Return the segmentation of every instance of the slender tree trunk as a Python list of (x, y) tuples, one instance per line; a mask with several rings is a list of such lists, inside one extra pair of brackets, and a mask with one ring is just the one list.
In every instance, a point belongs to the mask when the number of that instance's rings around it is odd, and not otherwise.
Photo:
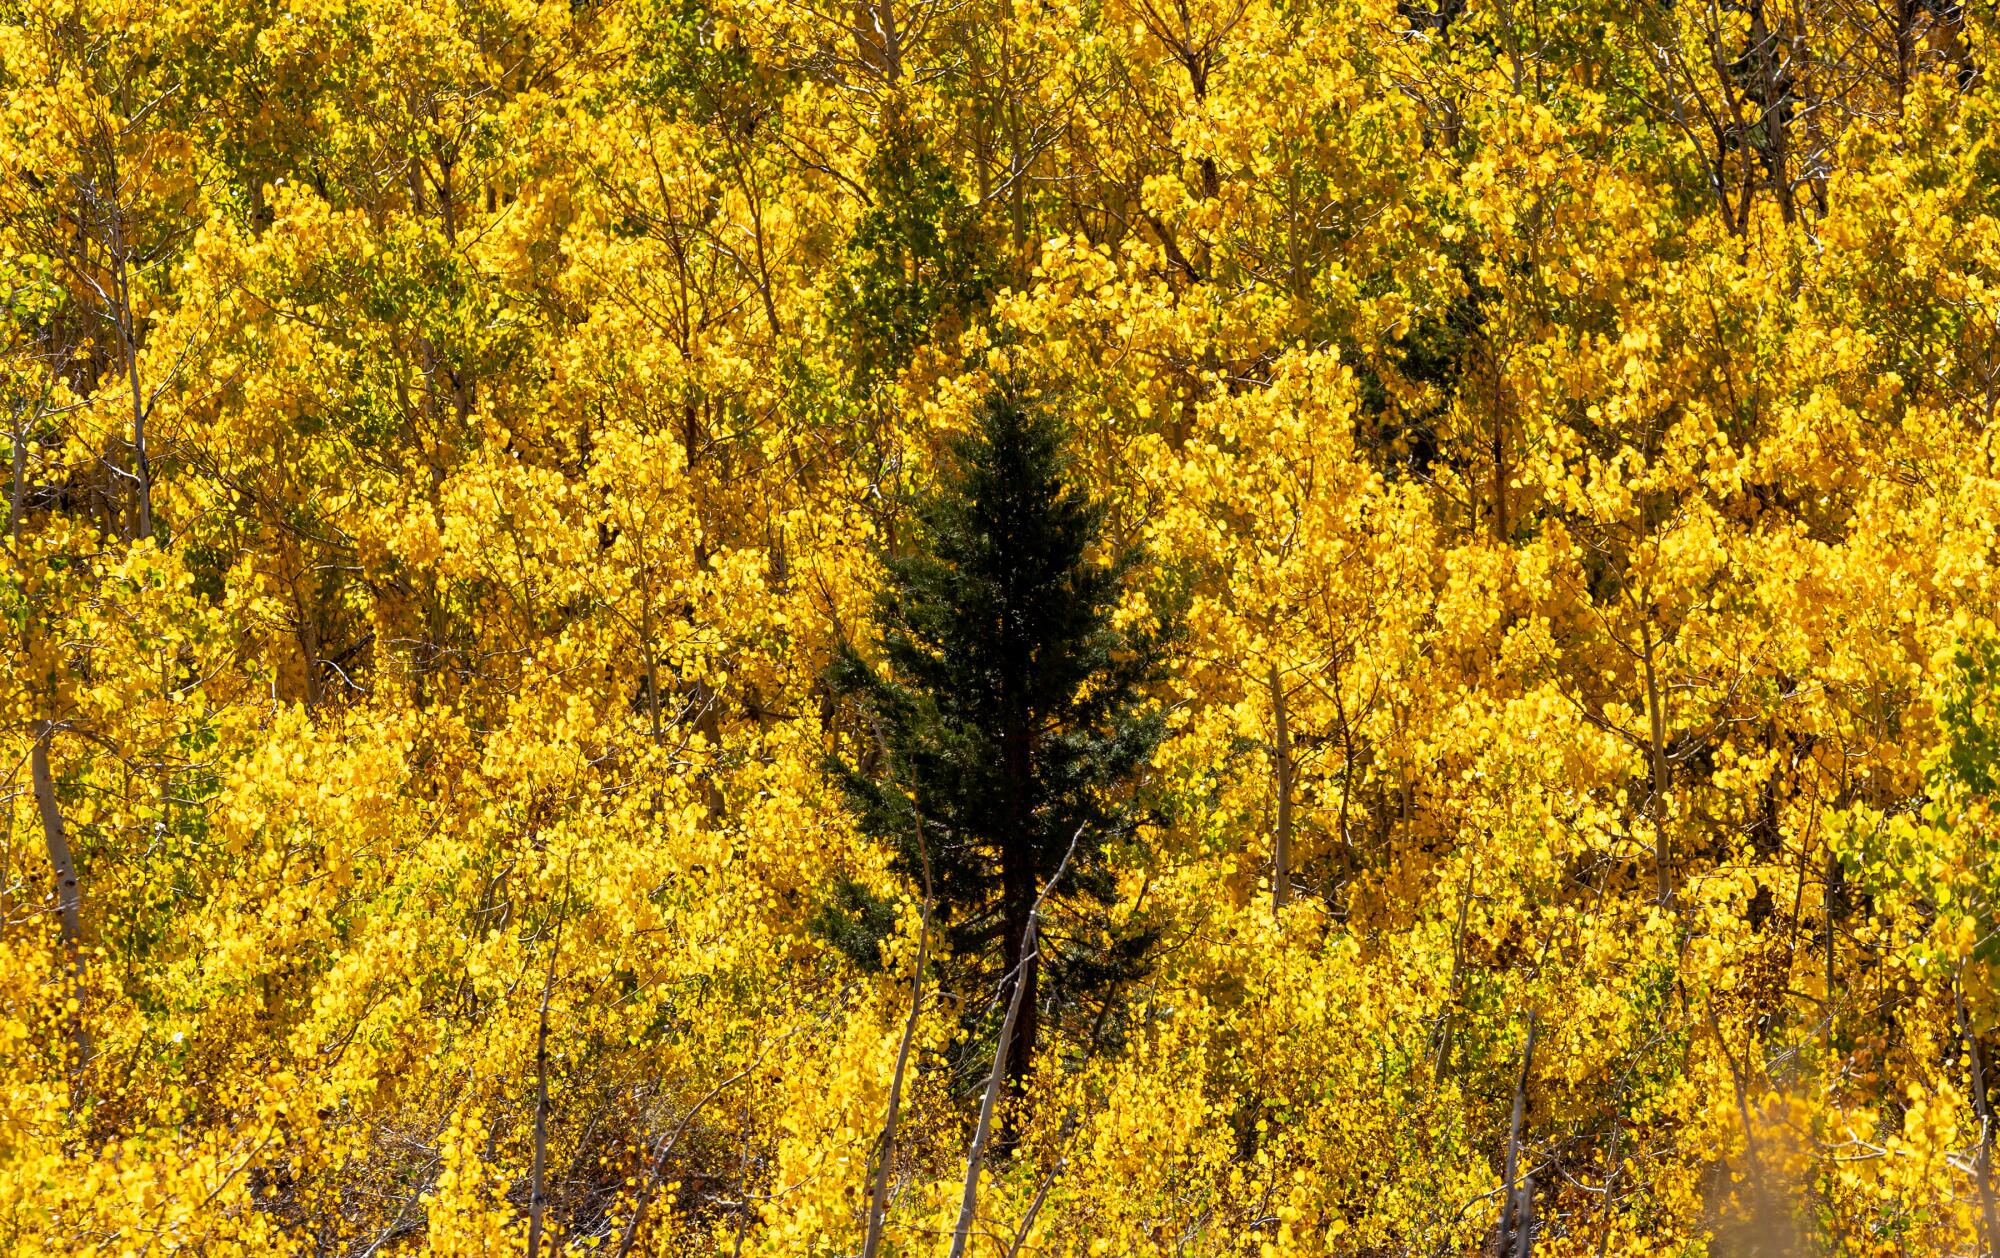
[(1287, 237), (1288, 289), (1295, 301), (1303, 301), (1309, 296), (1309, 285), (1303, 262), (1299, 228), (1299, 186), (1298, 161), (1288, 162), (1287, 175), (1286, 222)]
[[(752, 219), (753, 240), (759, 278), (759, 291), (774, 345), (782, 332), (772, 293), (772, 284), (767, 258), (765, 236), (761, 213), (761, 198), (749, 174), (739, 165), (739, 179), (744, 191)], [(751, 160), (746, 153), (744, 162)]]
[[(994, 1114), (1006, 1081), (1011, 1077), (1010, 1047), (1015, 1037), (1016, 1024), (1023, 1008), (1026, 982), (1015, 981), (1012, 987), (995, 1051), (995, 1055), (987, 1086), (984, 1092), (972, 1142), (968, 1150), (966, 1174), (949, 1258), (963, 1258), (977, 1211), (978, 1184)], [(1035, 948), (1034, 917), (1031, 913), (1025, 933), (1023, 950), (1031, 954)]]
[(1008, 200), (1012, 251), (1010, 262), (1018, 267), (1027, 252), (1028, 227), (1027, 220), (1026, 175), (1027, 146), (1023, 139), (1022, 94), (1014, 85), (1011, 28), (1003, 25), (1001, 53), (1002, 81), (1006, 84), (1007, 102), (1005, 111), (1008, 151)]
[(2000, 1239), (2000, 1212), (1996, 1207), (1992, 1175), (1993, 1117), (1988, 1099), (1983, 1056), (1977, 1036), (1970, 1023), (1964, 1003), (1961, 966), (1961, 980), (1954, 993), (1959, 1030), (1967, 1046), (1970, 1081), (1975, 1111), (1979, 1121), (1979, 1140), (1974, 1163), (1980, 1204), (1980, 1258), (1991, 1258)]
[(546, 1212), (547, 1131), (549, 1107), (548, 1075), (549, 1071), (548, 1039), (550, 1003), (565, 925), (573, 898), (570, 861), (566, 861), (563, 874), (564, 890), (562, 909), (556, 920), (539, 1007), (536, 1046), (536, 1094), (531, 1171), (530, 1219), (527, 1241), (527, 1258), (539, 1258)]
[(1761, 0), (1752, 0), (1750, 7), (1749, 55), (1756, 69), (1761, 132), (1759, 149), (1774, 196), (1778, 203), (1783, 221), (1789, 224), (1796, 220), (1796, 204), (1789, 178), (1788, 128), (1789, 88), (1783, 78), (1779, 35), (1769, 27)]
[[(898, 1049), (871, 1187), (862, 1258), (877, 1258), (888, 1209), (888, 1189), (894, 1155), (901, 1097), (911, 1052), (923, 1007), (923, 977), (928, 958), (929, 930), (934, 893), (921, 812), (913, 798), (912, 803), (916, 837), (925, 891), (917, 953), (912, 974), (909, 1008)], [(878, 728), (876, 734), (887, 761), (888, 747)]]
[(708, 824), (712, 827), (719, 824), (726, 814), (726, 802), (719, 784), (719, 762), (723, 747), (720, 699), (706, 681), (697, 680), (691, 688), (691, 698), (696, 707), (695, 728), (708, 742), (712, 759), (701, 777), (703, 793), (706, 801)]
[(748, 1173), (751, 1161), (750, 1149), (752, 1112), (750, 1101), (747, 1096), (744, 1102), (741, 1121), (742, 1132), (737, 1182), (738, 1192), (737, 1220), (732, 1243), (731, 1258), (740, 1258), (747, 1232), (747, 1228), (751, 1213)]
[(49, 744), (54, 734), (54, 724), (45, 722), (36, 730), (30, 752), (32, 784), (43, 828), (48, 856), (55, 877), (62, 936), (69, 958), (72, 998), (76, 1006), (72, 1014), (72, 1036), (77, 1052), (76, 1069), (81, 1073), (91, 1057), (91, 1041), (83, 1020), (83, 986), (80, 909), (80, 885), (55, 790), (49, 759)]
[(1894, 85), (1898, 115), (1903, 112), (1915, 51), (1915, 26), (1921, 0), (1896, 0), (1891, 17), (1895, 54)]
[[(977, 1211), (978, 1184), (994, 1115), (1009, 1069), (1009, 1048), (1014, 1038), (1015, 1026), (1023, 1008), (1027, 983), (1016, 982), (1009, 997), (972, 1141), (968, 1147), (966, 1174), (949, 1258), (963, 1258)], [(1038, 956), (1038, 925), (1042, 908), (1066, 871), (1083, 831), (1079, 828), (1049, 881), (1041, 888), (1028, 915), (1020, 950), (1028, 960)]]
[(1823, 1046), (1829, 1055), (1832, 1051), (1836, 1014), (1835, 992), (1836, 968), (1835, 880), (1840, 871), (1838, 857), (1829, 838), (1825, 867), (1822, 902), (1825, 936), (1824, 979), (1824, 1017)]
[(112, 278), (117, 305), (112, 313), (125, 355), (131, 400), (137, 537), (142, 540), (151, 538), (154, 530), (150, 489), (150, 469), (145, 425), (147, 415), (138, 360), (139, 346), (135, 312), (131, 296), (123, 207), (118, 200), (117, 167), (113, 165), (110, 210), (111, 257), (114, 269)]
[(1493, 472), (1492, 526), (1495, 542), (1505, 545), (1510, 537), (1507, 492), (1507, 469), (1505, 456), (1504, 387), (1503, 365), (1496, 347), (1489, 347), (1492, 354), (1493, 386), (1493, 410), (1490, 440), (1490, 450)]
[(1504, 1180), (1499, 1252), (1506, 1255), (1510, 1239), (1514, 1238), (1519, 1223), (1516, 1179), (1519, 1168), (1520, 1137), (1525, 1113), (1527, 1085), (1532, 1065), (1532, 1057), (1537, 1031), (1537, 1016), (1531, 1009), (1520, 1070), (1513, 1098), (1508, 1141), (1504, 1163)]
[(1004, 1076), (1004, 1098), (1008, 1103), (1002, 1118), (1000, 1148), (1011, 1149), (1018, 1143), (1019, 1125), (1016, 1102), (1024, 1094), (1031, 1073), (1038, 1040), (1039, 950), (1035, 938), (1032, 870), (1024, 878), (1009, 879), (1006, 925), (1008, 940), (1005, 955), (1009, 978), (1005, 993), (1009, 1008), (1005, 1029), (1007, 1066)]
[(1655, 828), (1657, 893), (1661, 904), (1670, 901), (1674, 887), (1673, 857), (1666, 822), (1666, 801), (1670, 768), (1665, 746), (1665, 718), (1655, 662), (1655, 641), (1649, 624), (1641, 623), (1640, 632), (1649, 726), (1649, 750), (1651, 781), (1647, 807)]
[(871, 1178), (870, 1197), (862, 1258), (876, 1258), (882, 1239), (888, 1208), (888, 1193), (894, 1155), (901, 1097), (916, 1031), (922, 1012), (922, 977), (927, 958), (930, 904), (924, 906), (917, 959), (913, 971), (910, 1007), (899, 1044), (874, 1173)]
[(1516, 1218), (1516, 1230), (1514, 1250), (1514, 1258), (1531, 1258), (1533, 1245), (1535, 1222), (1534, 1203), (1535, 1179), (1531, 1174), (1525, 1177), (1519, 1191), (1515, 1212)]
[(642, 566), (641, 597), (641, 632), (647, 683), (648, 701), (652, 742), (658, 747), (663, 737), (662, 725), (660, 683), (655, 649), (650, 582), (650, 564)]
[[(1037, 886), (1041, 855), (1029, 836), (1034, 832), (1031, 799), (1034, 760), (1031, 734), (1025, 714), (1017, 714), (1000, 744), (1008, 782), (1008, 818), (1013, 837), (1001, 850), (1004, 947), (1008, 978), (1001, 995), (1009, 1004), (1004, 1098), (1011, 1103), (1022, 1095), (1032, 1069), (1038, 1039), (1039, 953), (1034, 937), (1034, 924), (1041, 902)], [(1002, 1122), (1000, 1147), (1010, 1150), (1018, 1140), (1016, 1106), (1008, 1104)]]
[(1291, 889), (1290, 860), (1293, 772), (1291, 743), (1285, 694), (1278, 669), (1273, 665), (1270, 670), (1269, 682), (1274, 712), (1276, 744), (1277, 826), (1274, 847), (1274, 863), (1272, 879), (1272, 902), (1274, 914), (1289, 903)]
[(549, 1007), (560, 937), (560, 923), (554, 946), (551, 951), (540, 1003), (536, 1044), (536, 1085), (531, 1172), (530, 1216), (527, 1237), (527, 1258), (539, 1258), (546, 1207), (547, 1127), (548, 1111), (548, 1051)]
[(880, 73), (892, 89), (898, 85), (901, 76), (902, 40), (892, 0), (859, 0), (856, 7), (855, 41), (860, 60)]
[(80, 945), (80, 887), (66, 835), (66, 828), (55, 794), (48, 752), (52, 731), (45, 726), (31, 747), (31, 774), (38, 808), (43, 825), (48, 854), (56, 879), (58, 904), (64, 941), (73, 951)]
[(20, 534), (25, 501), (25, 474), (27, 459), (25, 407), (21, 412), (17, 412), (12, 437), (12, 472), (9, 502), (8, 529), (12, 551), (18, 559), (20, 549)]

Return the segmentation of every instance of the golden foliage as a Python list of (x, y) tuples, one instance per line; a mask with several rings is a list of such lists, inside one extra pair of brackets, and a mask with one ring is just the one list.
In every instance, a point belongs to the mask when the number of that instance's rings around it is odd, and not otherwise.
[[(824, 678), (838, 647), (872, 642), (872, 596), (951, 437), (1002, 379), (1061, 409), (1077, 477), (1146, 560), (1120, 617), (1180, 614), (1146, 839), (1118, 857), (1113, 924), (1158, 934), (1146, 971), (1099, 1006), (1049, 1009), (1033, 1082), (981, 1181), (970, 1254), (1475, 1254), (1504, 1244), (1511, 1174), (1545, 1255), (1984, 1253), (1996, 1244), (1987, 1096), (2000, 1017), (1993, 714), (2000, 379), (2000, 28), (1985, 7), (1944, 3), (1274, 0), (1072, 3), (760, 0), (18, 0), (0, 15), (0, 237), (9, 482), (0, 679), (0, 1249), (12, 1254), (858, 1253), (906, 1024), (911, 1056), (889, 1168), (884, 1253), (948, 1251), (992, 1020), (919, 970), (924, 894), (859, 834), (825, 768), (871, 734)], [(879, 973), (857, 966), (810, 925), (843, 879), (895, 904)]]

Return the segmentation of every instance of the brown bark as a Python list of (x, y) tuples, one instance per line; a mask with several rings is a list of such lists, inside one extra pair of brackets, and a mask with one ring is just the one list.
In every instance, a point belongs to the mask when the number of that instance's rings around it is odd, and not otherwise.
[[(966, 1172), (950, 1258), (963, 1258), (977, 1211), (978, 1181), (992, 1127), (993, 1117), (1009, 1074), (1009, 1052), (1029, 984), (1017, 980), (1012, 986), (973, 1137), (968, 1149)], [(1061, 863), (1037, 896), (1027, 916), (1019, 951), (1029, 961), (1038, 956), (1037, 928), (1043, 906), (1065, 872), (1083, 832), (1080, 828), (1072, 838)]]
[(1641, 655), (1646, 693), (1649, 727), (1649, 753), (1651, 780), (1647, 810), (1655, 826), (1657, 891), (1660, 903), (1670, 902), (1674, 887), (1671, 843), (1666, 824), (1666, 793), (1668, 789), (1670, 768), (1665, 746), (1665, 718), (1655, 662), (1655, 642), (1649, 625), (1641, 624)]
[[(1031, 1072), (1039, 1035), (1039, 952), (1033, 934), (1042, 900), (1038, 890), (1038, 846), (1029, 837), (1033, 832), (1032, 798), (1035, 748), (1031, 725), (1025, 713), (1016, 713), (1001, 740), (1000, 752), (1008, 782), (1008, 809), (1011, 841), (1002, 842), (1001, 858), (1003, 946), (1007, 977), (1000, 992), (1009, 1005), (1005, 1096), (1009, 1101), (1021, 1096)], [(1000, 1146), (1010, 1149), (1017, 1141), (1014, 1107), (1009, 1106), (1003, 1118)]]
[(77, 1051), (76, 1069), (81, 1072), (91, 1057), (91, 1042), (83, 1020), (82, 1002), (83, 994), (80, 885), (55, 789), (49, 759), (49, 744), (55, 731), (54, 723), (43, 723), (38, 729), (30, 751), (32, 785), (43, 828), (48, 856), (55, 877), (62, 936), (70, 961), (72, 997), (76, 1007), (72, 1014), (72, 1035)]
[[(968, 1150), (966, 1173), (950, 1258), (963, 1258), (977, 1210), (978, 1183), (995, 1110), (1006, 1082), (1010, 1078), (1009, 1051), (1015, 1036), (1017, 1022), (1023, 1006), (1023, 997), (1028, 985), (1016, 975), (996, 1047), (994, 1060), (983, 1098), (972, 1142)], [(1035, 949), (1034, 918), (1031, 914), (1024, 938), (1024, 950), (1031, 953)]]
[[(1007, 1068), (1004, 1077), (1004, 1095), (1009, 1102), (1019, 1099), (1026, 1088), (1039, 1038), (1038, 1012), (1040, 955), (1036, 939), (1035, 920), (1039, 905), (1035, 902), (1033, 872), (1025, 859), (1006, 860), (1005, 893), (1007, 903), (1005, 956), (1008, 978), (1003, 990), (1010, 1007), (1005, 1029)], [(1011, 1105), (1003, 1116), (1001, 1147), (1012, 1148), (1018, 1141), (1017, 1118)]]

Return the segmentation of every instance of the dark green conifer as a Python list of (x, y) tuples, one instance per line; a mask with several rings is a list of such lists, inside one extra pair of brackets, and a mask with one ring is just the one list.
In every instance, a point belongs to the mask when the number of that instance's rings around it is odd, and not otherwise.
[[(1145, 688), (1158, 674), (1165, 634), (1121, 631), (1112, 618), (1137, 557), (1129, 551), (1104, 556), (1104, 512), (1067, 480), (1062, 426), (1050, 408), (1009, 387), (992, 395), (972, 432), (959, 441), (939, 489), (919, 505), (910, 553), (891, 558), (878, 612), (882, 633), (878, 667), (847, 651), (836, 665), (834, 682), (861, 707), (873, 754), (835, 769), (868, 835), (895, 846), (897, 867), (914, 882), (927, 859), (936, 920), (959, 967), (970, 1014), (989, 1007), (976, 993), (996, 990), (1003, 1009), (1017, 977), (1026, 987), (1009, 1054), (1009, 1080), (1016, 1089), (1033, 1064), (1043, 1018), (1135, 971), (1149, 938), (1131, 934), (1109, 947), (1089, 945), (1083, 929), (1115, 898), (1112, 854), (1136, 833), (1133, 791), (1164, 730)], [(822, 916), (824, 932), (869, 965), (882, 920), (847, 887)], [(1023, 941), (1033, 904), (1068, 855), (1068, 863), (1034, 954), (1023, 957)]]

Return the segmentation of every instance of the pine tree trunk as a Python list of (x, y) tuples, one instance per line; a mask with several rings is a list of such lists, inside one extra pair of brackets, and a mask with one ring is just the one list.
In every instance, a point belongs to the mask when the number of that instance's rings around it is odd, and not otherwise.
[(998, 1144), (1003, 1149), (1012, 1149), (1020, 1138), (1017, 1102), (1027, 1086), (1038, 1038), (1039, 951), (1028, 939), (1037, 894), (1036, 882), (1029, 852), (1010, 849), (1004, 872), (1005, 920), (1005, 960), (1009, 977), (999, 993), (1004, 1007), (1012, 1002), (1017, 985), (1020, 989), (1019, 1009), (1012, 1026), (1008, 1048), (1004, 1098), (1008, 1104), (1004, 1111)]
[(1029, 935), (1039, 897), (1040, 854), (1033, 838), (1033, 740), (1026, 714), (1017, 713), (1000, 743), (1009, 785), (1009, 835), (1001, 854), (1005, 961), (1010, 978), (999, 993), (1004, 1007), (1010, 1003), (1017, 985), (1020, 991), (1019, 1012), (1012, 1024), (1005, 1079), (1005, 1110), (998, 1140), (1003, 1151), (1018, 1144), (1019, 1124), (1016, 1102), (1024, 1091), (1031, 1072), (1038, 1035), (1039, 950)]

